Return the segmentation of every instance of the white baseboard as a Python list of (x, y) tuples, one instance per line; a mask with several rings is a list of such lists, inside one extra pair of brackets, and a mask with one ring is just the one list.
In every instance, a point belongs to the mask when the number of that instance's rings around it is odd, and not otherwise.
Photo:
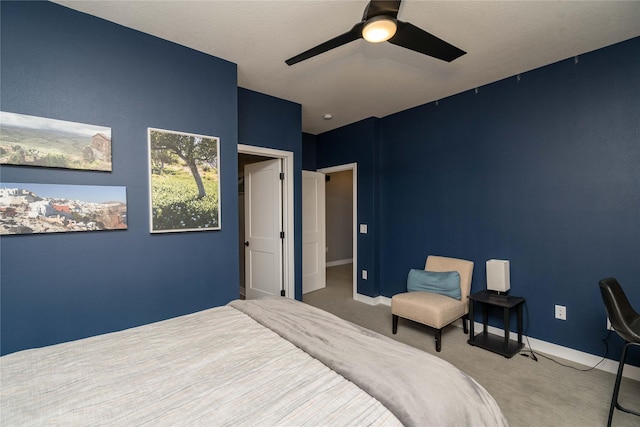
[(390, 306), (391, 302), (391, 299), (383, 296), (371, 297), (364, 295), (356, 293), (353, 298), (355, 300), (370, 305), (377, 305), (382, 304)]
[[(595, 365), (602, 360), (602, 357), (558, 345), (533, 338), (528, 338), (522, 337), (526, 348), (530, 344), (532, 350), (541, 352), (551, 356), (557, 357), (589, 367)], [(360, 294), (354, 294), (354, 300), (371, 305), (383, 304), (389, 306), (391, 305), (391, 298), (381, 296), (375, 297), (371, 297)], [(616, 374), (620, 362), (610, 359), (606, 359), (595, 368), (597, 369)], [(640, 382), (640, 368), (626, 364), (623, 372), (623, 376)], [(489, 325), (487, 332), (501, 336), (504, 336), (504, 330)], [(483, 327), (482, 323), (474, 322), (474, 329), (481, 332)], [(517, 341), (517, 333), (510, 332), (510, 338)], [(462, 327), (461, 322), (457, 322), (459, 327)]]
[[(602, 360), (602, 356), (598, 356), (566, 347), (529, 337), (528, 339), (523, 336), (523, 341), (526, 347), (528, 343), (533, 350), (541, 352), (551, 356), (555, 356), (570, 361), (589, 367), (596, 365)], [(606, 359), (595, 368), (604, 371), (616, 374), (619, 365), (619, 361)], [(640, 368), (626, 364), (623, 373), (624, 377), (640, 381)], [(487, 331), (490, 333), (504, 336), (504, 330), (495, 327), (489, 326)], [(480, 332), (483, 327), (482, 323), (475, 322), (473, 327)], [(517, 333), (510, 331), (510, 338), (517, 341)]]
[(332, 267), (342, 265), (349, 264), (353, 263), (353, 259), (351, 258), (347, 259), (339, 260), (334, 261), (326, 262), (326, 267)]

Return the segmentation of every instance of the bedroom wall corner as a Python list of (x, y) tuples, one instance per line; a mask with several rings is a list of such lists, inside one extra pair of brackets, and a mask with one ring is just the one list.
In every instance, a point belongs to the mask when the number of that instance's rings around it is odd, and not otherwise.
[(307, 133), (302, 133), (302, 169), (304, 170), (315, 171), (317, 168), (316, 154), (317, 148), (317, 136)]
[[(605, 313), (597, 282), (604, 277), (617, 276), (635, 307), (640, 307), (640, 265), (637, 261), (640, 251), (640, 111), (640, 37), (630, 40), (543, 67), (466, 92), (382, 118), (381, 195), (381, 292), (388, 297), (404, 290), (408, 269), (422, 266), (427, 255), (434, 254), (474, 260), (473, 292), (486, 288), (485, 261), (492, 258), (511, 260), (511, 294), (526, 297), (528, 314), (527, 335), (540, 340), (600, 356), (606, 352), (601, 340), (607, 335)], [(611, 354), (620, 354), (622, 342), (614, 333), (608, 341)], [(554, 319), (554, 304), (567, 306), (567, 321)], [(501, 328), (502, 320), (496, 316), (491, 323)], [(636, 356), (631, 363), (637, 365), (640, 361)]]
[(357, 262), (358, 270), (368, 270), (368, 277), (365, 281), (358, 272), (357, 292), (367, 297), (376, 297), (380, 295), (378, 246), (379, 224), (379, 145), (380, 119), (373, 117), (318, 135), (316, 151), (317, 169), (352, 163), (358, 163), (357, 174), (358, 189), (357, 208), (357, 218), (358, 224), (367, 224), (367, 234), (357, 233), (357, 239), (358, 257)]
[(299, 104), (243, 88), (238, 88), (238, 111), (239, 143), (245, 145), (288, 151), (293, 153), (294, 161), (294, 221), (295, 239), (294, 243), (295, 281), (295, 298), (301, 301), (302, 295), (302, 190), (303, 136), (302, 129), (301, 106)]

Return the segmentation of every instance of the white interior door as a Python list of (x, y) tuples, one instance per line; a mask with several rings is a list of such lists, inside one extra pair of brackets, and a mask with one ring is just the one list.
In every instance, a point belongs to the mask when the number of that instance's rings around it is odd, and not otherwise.
[(282, 241), (280, 235), (282, 228), (282, 193), (280, 175), (280, 159), (275, 159), (246, 165), (244, 169), (245, 204), (245, 290), (247, 299), (253, 299), (265, 296), (276, 296), (281, 294), (283, 269), (282, 258)]
[(303, 246), (302, 251), (302, 271), (303, 275), (302, 286), (303, 294), (326, 287), (325, 216), (325, 175), (321, 173), (308, 171), (302, 171), (302, 202), (303, 206), (302, 219)]

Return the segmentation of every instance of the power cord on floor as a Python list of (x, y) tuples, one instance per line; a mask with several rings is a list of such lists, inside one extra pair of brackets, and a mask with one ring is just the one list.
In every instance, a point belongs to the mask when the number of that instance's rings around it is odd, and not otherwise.
[[(602, 340), (605, 347), (605, 353), (601, 360), (593, 366), (588, 368), (579, 368), (569, 365), (565, 364), (554, 359), (541, 353), (537, 353), (537, 355), (553, 362), (564, 367), (570, 368), (578, 371), (585, 372), (591, 371), (605, 361), (609, 353), (609, 349), (607, 341), (612, 332), (609, 329), (607, 334)], [(529, 324), (529, 312), (528, 307), (525, 300), (524, 306), (526, 311), (526, 325), (524, 333), (527, 343), (528, 348), (522, 349), (519, 355), (530, 358), (537, 363), (538, 359), (530, 344), (527, 332)]]

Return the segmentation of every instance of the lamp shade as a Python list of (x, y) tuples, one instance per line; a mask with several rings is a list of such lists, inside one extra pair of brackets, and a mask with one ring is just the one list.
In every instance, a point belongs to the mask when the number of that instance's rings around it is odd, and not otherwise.
[(363, 38), (369, 42), (378, 43), (386, 41), (395, 35), (397, 27), (395, 20), (393, 18), (386, 16), (377, 16), (367, 21), (363, 28), (362, 33)]
[(486, 261), (487, 289), (491, 291), (502, 292), (508, 292), (510, 288), (510, 269), (508, 260), (502, 260), (493, 259)]

